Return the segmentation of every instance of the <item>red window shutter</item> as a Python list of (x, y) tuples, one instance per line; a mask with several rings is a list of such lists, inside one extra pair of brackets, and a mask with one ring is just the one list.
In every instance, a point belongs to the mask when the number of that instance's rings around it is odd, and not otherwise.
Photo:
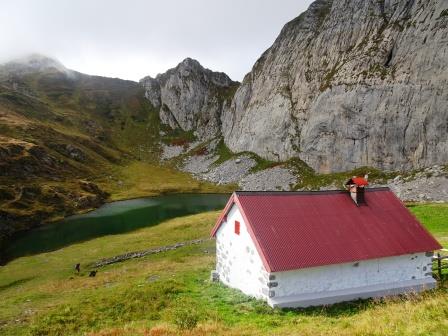
[(235, 234), (239, 235), (240, 233), (240, 223), (239, 221), (235, 221)]

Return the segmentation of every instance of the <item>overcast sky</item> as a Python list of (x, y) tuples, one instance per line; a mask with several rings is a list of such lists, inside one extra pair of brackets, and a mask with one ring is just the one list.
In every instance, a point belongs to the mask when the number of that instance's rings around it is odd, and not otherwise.
[(153, 76), (175, 66), (186, 57), (195, 58), (206, 67), (216, 71), (225, 71), (233, 80), (241, 80), (264, 50), (272, 44), (284, 24), (306, 10), (311, 0), (132, 0), (0, 0), (0, 62), (34, 52), (57, 58), (67, 67), (84, 73), (137, 80), (146, 75)]

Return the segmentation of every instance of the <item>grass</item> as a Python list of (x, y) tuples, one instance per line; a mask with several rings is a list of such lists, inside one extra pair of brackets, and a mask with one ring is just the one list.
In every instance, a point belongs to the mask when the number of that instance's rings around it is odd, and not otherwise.
[(161, 129), (163, 130), (165, 134), (161, 137), (161, 141), (167, 145), (174, 146), (186, 146), (190, 143), (196, 140), (196, 138), (193, 131), (184, 131), (178, 128), (174, 129), (172, 129), (169, 127), (165, 125), (161, 125)]
[(159, 195), (165, 193), (181, 193), (200, 192), (204, 193), (221, 192), (231, 192), (230, 187), (226, 186), (218, 186), (207, 182), (195, 180), (191, 175), (184, 173), (169, 166), (163, 166), (146, 162), (137, 161), (122, 167), (116, 168), (112, 174), (97, 181), (100, 186), (111, 194), (111, 200), (127, 199), (139, 197)]
[(250, 157), (255, 160), (256, 164), (251, 170), (252, 173), (262, 170), (274, 167), (283, 163), (268, 160), (263, 158), (252, 152), (243, 152), (233, 153), (225, 144), (223, 139), (221, 139), (218, 144), (216, 149), (216, 153), (218, 157), (214, 164), (217, 165), (222, 163), (228, 160), (236, 158), (243, 155)]
[[(149, 248), (207, 236), (219, 212), (209, 212), (196, 215), (173, 219), (152, 227), (125, 234), (108, 236), (69, 246), (58, 251), (20, 258), (0, 268), (0, 294), (3, 302), (0, 308), (0, 334), (5, 335), (207, 335), (266, 335), (446, 335), (448, 331), (448, 292), (446, 286), (420, 295), (412, 295), (381, 300), (366, 300), (323, 307), (295, 310), (272, 309), (262, 302), (248, 298), (237, 291), (209, 281), (209, 272), (214, 266), (214, 241), (208, 241), (201, 244), (108, 266), (100, 269), (96, 277), (91, 278), (87, 276), (90, 264), (99, 259), (131, 251)], [(433, 234), (447, 246), (446, 233), (448, 229), (448, 206), (438, 204), (413, 205), (411, 209)], [(81, 262), (81, 275), (74, 274), (73, 267), (76, 262)]]
[(428, 230), (432, 232), (437, 234), (437, 237), (440, 243), (446, 247), (448, 247), (448, 204), (417, 204), (409, 205), (410, 210), (419, 220), (423, 222)]
[(230, 150), (225, 144), (223, 139), (221, 139), (218, 144), (216, 149), (216, 153), (218, 157), (218, 159), (215, 163), (215, 164), (219, 164), (224, 162), (237, 156), (239, 154), (236, 154), (230, 151)]

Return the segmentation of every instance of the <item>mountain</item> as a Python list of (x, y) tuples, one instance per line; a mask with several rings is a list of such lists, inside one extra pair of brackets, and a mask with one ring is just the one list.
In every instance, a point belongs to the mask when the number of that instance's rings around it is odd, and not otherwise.
[(184, 131), (194, 131), (200, 139), (210, 139), (220, 134), (221, 126), (220, 120), (223, 110), (229, 103), (239, 83), (233, 81), (225, 74), (221, 72), (214, 72), (201, 66), (199, 62), (188, 57), (177, 66), (154, 78), (148, 77), (143, 78), (139, 83), (147, 89), (145, 95), (154, 107), (158, 108), (161, 122), (174, 129), (178, 128)]
[(222, 132), (226, 144), (233, 152), (252, 151), (266, 159), (282, 161), (298, 156), (315, 170), (324, 173), (344, 171), (363, 166), (370, 166), (385, 170), (405, 170), (416, 169), (435, 164), (445, 164), (448, 160), (448, 115), (446, 108), (448, 101), (448, 2), (443, 0), (418, 1), (414, 0), (317, 0), (297, 18), (286, 24), (272, 46), (259, 58), (236, 92), (230, 106), (222, 114)]
[[(40, 55), (32, 55), (0, 66), (0, 248), (2, 238), (22, 229), (28, 228), (50, 220), (97, 207), (106, 200), (108, 194), (92, 181), (108, 177), (116, 168), (131, 160), (144, 158), (157, 162), (156, 146), (159, 129), (158, 115), (144, 96), (145, 90), (136, 82), (86, 75), (67, 69), (56, 60)], [(151, 149), (145, 152), (139, 151), (142, 147)]]
[(67, 75), (75, 74), (75, 72), (68, 69), (60, 62), (52, 58), (39, 54), (31, 54), (25, 56), (21, 58), (15, 59), (2, 65), (0, 68), (0, 77), (4, 77), (13, 75), (18, 76), (28, 75), (34, 73), (38, 72), (57, 73), (63, 73)]
[[(15, 232), (98, 207), (108, 199), (108, 191), (121, 192), (130, 186), (128, 167), (140, 163), (144, 164), (141, 169), (151, 169), (170, 181), (160, 192), (190, 191), (214, 187), (205, 183), (192, 181), (190, 176), (159, 165), (162, 144), (172, 142), (186, 146), (195, 140), (206, 140), (220, 135), (220, 118), (238, 85), (225, 74), (205, 69), (196, 61), (188, 58), (172, 69), (154, 79), (146, 77), (139, 83), (120, 79), (86, 75), (67, 68), (57, 60), (42, 55), (34, 54), (0, 65), (0, 253), (5, 239)], [(137, 187), (137, 194), (124, 193), (130, 197), (142, 196)], [(188, 186), (178, 185), (190, 182)]]
[[(264, 52), (241, 83), (232, 81), (226, 74), (209, 70), (190, 58), (155, 78), (145, 77), (139, 82), (83, 74), (69, 69), (56, 60), (40, 55), (32, 55), (0, 65), (0, 250), (3, 238), (17, 231), (72, 214), (94, 208), (105, 202), (110, 185), (124, 185), (120, 174), (132, 163), (144, 162), (158, 165), (161, 158), (169, 169), (176, 167), (209, 181), (252, 182), (246, 185), (261, 185), (258, 180), (276, 181), (281, 175), (286, 189), (301, 189), (314, 184), (315, 177), (330, 184), (335, 180), (315, 174), (348, 171), (366, 166), (376, 168), (375, 172), (394, 170), (412, 170), (448, 162), (448, 115), (446, 111), (448, 100), (448, 2), (441, 0), (317, 0), (300, 16), (286, 24), (271, 47)], [(169, 185), (167, 191), (179, 190)], [(345, 174), (333, 174), (341, 179)], [(126, 177), (132, 179), (132, 171)]]

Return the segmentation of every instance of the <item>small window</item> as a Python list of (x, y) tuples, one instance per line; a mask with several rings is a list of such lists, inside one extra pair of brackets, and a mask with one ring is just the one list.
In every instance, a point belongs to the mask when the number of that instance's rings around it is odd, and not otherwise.
[(234, 228), (235, 234), (239, 235), (240, 233), (240, 223), (239, 221), (235, 221), (235, 225)]

